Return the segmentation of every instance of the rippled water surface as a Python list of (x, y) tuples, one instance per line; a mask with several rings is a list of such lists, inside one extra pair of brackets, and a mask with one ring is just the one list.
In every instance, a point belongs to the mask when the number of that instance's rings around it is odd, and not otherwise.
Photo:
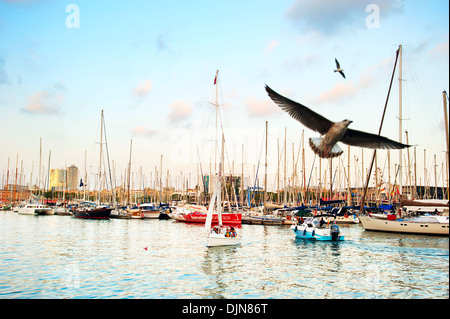
[(202, 226), (176, 222), (172, 220), (81, 220), (66, 216), (30, 216), (0, 211), (0, 298), (194, 298), (277, 298), (449, 298), (449, 237), (422, 236), (368, 232), (361, 225), (339, 226), (346, 236), (345, 242), (311, 242), (297, 239), (288, 227), (252, 225), (242, 225), (241, 232), (243, 238), (241, 246), (206, 248)]

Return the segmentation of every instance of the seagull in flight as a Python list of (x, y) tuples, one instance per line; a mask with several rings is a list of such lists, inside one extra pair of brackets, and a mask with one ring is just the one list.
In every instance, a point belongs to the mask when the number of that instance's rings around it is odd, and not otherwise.
[(374, 149), (403, 149), (411, 146), (394, 141), (382, 136), (351, 129), (347, 127), (353, 122), (346, 119), (340, 122), (333, 122), (318, 114), (301, 104), (291, 100), (279, 94), (266, 85), (265, 88), (270, 97), (279, 107), (285, 111), (292, 117), (303, 124), (310, 129), (319, 133), (322, 137), (309, 139), (309, 144), (315, 154), (322, 158), (331, 158), (339, 156), (343, 153), (342, 149), (337, 145), (337, 141), (348, 145)]
[(337, 69), (333, 71), (335, 72), (339, 72), (345, 79), (345, 74), (343, 73), (343, 69), (341, 69), (340, 65), (337, 59), (335, 58), (336, 67)]

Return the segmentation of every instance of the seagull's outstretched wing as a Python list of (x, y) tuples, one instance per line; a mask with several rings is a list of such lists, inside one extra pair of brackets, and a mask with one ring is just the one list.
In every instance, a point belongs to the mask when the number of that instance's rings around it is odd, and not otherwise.
[(412, 146), (394, 141), (382, 136), (373, 134), (351, 129), (347, 129), (346, 133), (340, 141), (348, 145), (368, 148), (375, 149), (400, 149)]
[(337, 59), (335, 57), (335, 61), (337, 69), (340, 69), (340, 65)]
[(332, 126), (333, 122), (314, 112), (305, 106), (291, 100), (279, 94), (266, 85), (265, 88), (272, 100), (292, 117), (300, 122), (307, 127), (313, 130), (318, 132), (322, 135), (326, 134), (330, 128)]
[(339, 71), (339, 72), (345, 79), (345, 73), (344, 75), (343, 71)]

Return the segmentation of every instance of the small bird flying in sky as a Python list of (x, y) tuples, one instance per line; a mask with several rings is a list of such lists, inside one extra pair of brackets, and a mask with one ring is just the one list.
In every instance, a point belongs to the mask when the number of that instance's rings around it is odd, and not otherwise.
[(285, 111), (292, 117), (300, 122), (307, 127), (314, 131), (319, 132), (322, 137), (309, 139), (309, 144), (315, 154), (322, 158), (331, 158), (339, 156), (343, 153), (342, 149), (337, 145), (337, 141), (348, 145), (374, 149), (402, 149), (411, 146), (394, 141), (382, 136), (351, 129), (347, 127), (353, 122), (347, 119), (340, 122), (333, 122), (318, 114), (301, 104), (291, 100), (279, 94), (266, 85), (265, 88), (270, 97), (279, 107)]
[(337, 59), (335, 58), (336, 67), (337, 69), (333, 71), (335, 72), (339, 72), (345, 79), (345, 73), (344, 75), (343, 69), (341, 69), (340, 65)]

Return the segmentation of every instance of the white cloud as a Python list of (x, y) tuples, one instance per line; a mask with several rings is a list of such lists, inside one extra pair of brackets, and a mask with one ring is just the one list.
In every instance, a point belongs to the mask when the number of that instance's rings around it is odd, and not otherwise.
[(449, 55), (449, 41), (447, 38), (447, 41), (442, 43), (437, 44), (433, 49), (429, 52), (432, 57), (443, 58), (443, 59), (448, 61)]
[(152, 86), (152, 82), (149, 80), (144, 80), (140, 81), (134, 90), (134, 95), (142, 97), (146, 95), (150, 92)]
[(169, 106), (171, 110), (169, 114), (169, 120), (175, 122), (179, 122), (188, 117), (192, 114), (193, 110), (192, 106), (191, 106), (185, 101), (176, 101)]
[(282, 113), (281, 112), (280, 108), (275, 105), (270, 99), (262, 100), (258, 100), (257, 98), (253, 97), (248, 97), (245, 101), (246, 107), (247, 105), (247, 110), (248, 114), (252, 117), (263, 117), (271, 115), (278, 113)]
[[(287, 10), (286, 15), (290, 20), (301, 28), (310, 32), (318, 32), (324, 35), (335, 33), (345, 27), (352, 27), (359, 22), (362, 28), (366, 28), (365, 23), (365, 19), (369, 13), (365, 12), (367, 5), (374, 3), (374, 0), (342, 0), (338, 1), (322, 0), (298, 0)], [(401, 10), (402, 0), (377, 0), (375, 3), (379, 8), (384, 18), (390, 14)]]
[(157, 130), (153, 129), (148, 129), (144, 126), (138, 126), (136, 127), (135, 127), (131, 130), (134, 135), (146, 137), (150, 137), (156, 134)]
[(275, 40), (274, 40), (270, 42), (266, 48), (265, 52), (269, 53), (275, 49), (275, 47), (277, 47), (279, 43), (279, 41)]
[(23, 110), (28, 113), (37, 114), (47, 114), (49, 115), (58, 114), (61, 112), (60, 105), (64, 97), (61, 93), (54, 94), (50, 94), (44, 90), (43, 91), (39, 91), (35, 93), (28, 97), (29, 102)]

